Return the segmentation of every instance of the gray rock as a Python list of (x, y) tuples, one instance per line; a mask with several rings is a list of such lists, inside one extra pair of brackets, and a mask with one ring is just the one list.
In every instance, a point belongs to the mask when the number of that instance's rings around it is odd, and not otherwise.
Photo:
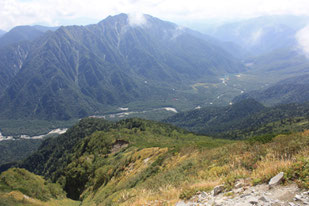
[(245, 194), (243, 194), (239, 197), (242, 198), (252, 195), (247, 193)]
[(235, 185), (234, 187), (237, 189), (243, 187), (244, 185), (245, 184), (241, 181), (238, 181)]
[(237, 193), (241, 193), (245, 190), (243, 188), (239, 188), (232, 191), (237, 194)]
[(257, 205), (258, 203), (258, 202), (257, 198), (253, 197), (249, 199), (249, 203), (253, 205)]
[(200, 195), (202, 196), (200, 197), (207, 198), (208, 197), (208, 193), (207, 193), (203, 191), (203, 193), (202, 191)]
[(261, 201), (265, 202), (269, 202), (269, 199), (264, 196), (262, 196), (258, 199)]
[(277, 185), (283, 180), (284, 174), (285, 173), (281, 172), (275, 176), (270, 180), (268, 184), (270, 186), (268, 187), (272, 187), (276, 185)]
[(297, 201), (302, 201), (302, 197), (299, 195), (295, 195), (294, 200)]
[(213, 195), (215, 196), (222, 192), (224, 189), (224, 185), (220, 185), (216, 186), (213, 190)]

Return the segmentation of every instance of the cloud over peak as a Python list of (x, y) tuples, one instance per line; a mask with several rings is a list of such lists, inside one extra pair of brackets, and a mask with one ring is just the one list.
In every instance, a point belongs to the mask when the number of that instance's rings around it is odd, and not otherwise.
[(297, 40), (300, 48), (301, 48), (308, 58), (309, 58), (309, 23), (308, 25), (299, 31), (297, 32), (296, 37)]

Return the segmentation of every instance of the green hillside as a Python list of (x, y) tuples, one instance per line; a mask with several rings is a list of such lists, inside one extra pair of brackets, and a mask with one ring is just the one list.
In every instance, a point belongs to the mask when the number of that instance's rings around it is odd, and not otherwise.
[(244, 94), (236, 97), (233, 101), (236, 102), (245, 99), (252, 98), (266, 105), (286, 104), (289, 103), (303, 103), (309, 101), (309, 89), (308, 91), (309, 86), (308, 82), (309, 78), (309, 75), (301, 75), (299, 76), (293, 77), (282, 80), (272, 85), (265, 89), (253, 91)]
[(225, 107), (207, 107), (191, 111), (180, 113), (168, 118), (164, 121), (197, 133), (224, 138), (233, 139), (243, 139), (259, 135), (286, 133), (298, 131), (308, 128), (309, 107), (308, 103), (302, 104), (289, 104), (270, 107), (264, 107), (263, 105), (252, 99), (247, 99)]
[[(39, 150), (20, 165), (37, 174), (42, 174), (47, 179), (58, 184), (44, 183), (43, 179), (23, 169), (12, 169), (1, 173), (0, 184), (1, 203), (5, 205), (111, 205), (139, 205), (152, 204), (173, 205), (181, 199), (188, 199), (199, 191), (208, 191), (218, 184), (224, 184), (226, 190), (232, 187), (238, 178), (247, 178), (251, 185), (266, 182), (281, 170), (286, 173), (285, 182), (295, 182), (302, 188), (308, 188), (307, 174), (309, 140), (308, 131), (286, 135), (280, 135), (271, 138), (267, 141), (257, 138), (247, 141), (232, 141), (215, 139), (205, 136), (198, 136), (172, 126), (160, 123), (138, 119), (129, 119), (113, 123), (98, 119), (89, 118), (83, 120), (72, 128), (65, 134), (52, 139), (45, 140)], [(61, 188), (66, 192), (68, 197), (80, 201), (76, 202), (63, 198), (64, 193)]]

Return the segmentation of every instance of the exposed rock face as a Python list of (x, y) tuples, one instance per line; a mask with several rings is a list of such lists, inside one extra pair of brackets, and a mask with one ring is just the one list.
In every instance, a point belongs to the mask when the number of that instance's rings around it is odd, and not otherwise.
[(116, 141), (112, 146), (111, 153), (115, 153), (120, 151), (122, 149), (128, 147), (129, 144), (130, 143), (124, 140), (116, 140)]

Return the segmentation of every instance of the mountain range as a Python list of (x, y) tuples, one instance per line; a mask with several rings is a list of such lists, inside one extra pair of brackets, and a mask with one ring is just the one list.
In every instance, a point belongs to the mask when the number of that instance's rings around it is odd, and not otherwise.
[[(14, 28), (0, 37), (0, 205), (56, 206), (107, 205), (187, 205), (202, 199), (211, 195), (213, 204), (225, 204), (214, 194), (217, 190), (225, 194), (218, 194), (230, 204), (228, 198), (245, 201), (249, 204), (272, 204), (266, 198), (266, 192), (261, 198), (251, 199), (252, 188), (262, 187), (268, 192), (282, 194), (281, 185), (276, 186), (277, 190), (266, 188), (266, 184), (277, 174), (282, 175), (284, 185), (291, 186), (297, 191), (308, 190), (309, 164), (308, 154), (309, 142), (309, 72), (309, 62), (304, 52), (297, 47), (296, 33), (305, 26), (308, 17), (280, 16), (261, 17), (220, 26), (208, 31), (211, 36), (147, 15), (138, 21), (125, 13), (114, 16), (110, 16), (96, 24), (81, 26), (46, 27), (40, 26), (21, 26)], [(303, 192), (284, 199), (290, 205), (307, 201), (308, 192)], [(64, 134), (59, 135), (49, 131), (58, 128), (68, 128)], [(136, 115), (144, 118), (161, 120), (161, 122), (130, 117)], [(38, 136), (31, 139), (30, 136), (49, 133), (46, 137)], [(280, 201), (275, 204), (284, 205)]]
[(58, 119), (63, 120), (82, 117), (108, 110), (109, 106), (121, 105), (139, 100), (158, 99), (170, 95), (172, 88), (185, 86), (187, 84), (203, 79), (210, 79), (219, 75), (242, 72), (244, 68), (242, 64), (218, 46), (197, 37), (197, 33), (192, 31), (147, 15), (145, 15), (146, 23), (142, 25), (131, 25), (128, 16), (124, 14), (110, 16), (97, 24), (85, 26), (75, 26), (61, 27), (54, 31), (43, 32), (35, 27), (22, 27), (14, 29), (1, 38), (5, 42), (9, 42), (4, 38), (11, 37), (11, 33), (24, 29), (29, 30), (29, 33), (25, 32), (21, 39), (26, 40), (18, 43), (2, 46), (1, 51), (2, 65), (0, 65), (0, 72), (4, 74), (0, 79), (1, 87), (0, 107), (4, 109), (0, 113), (0, 118), (21, 118)]

